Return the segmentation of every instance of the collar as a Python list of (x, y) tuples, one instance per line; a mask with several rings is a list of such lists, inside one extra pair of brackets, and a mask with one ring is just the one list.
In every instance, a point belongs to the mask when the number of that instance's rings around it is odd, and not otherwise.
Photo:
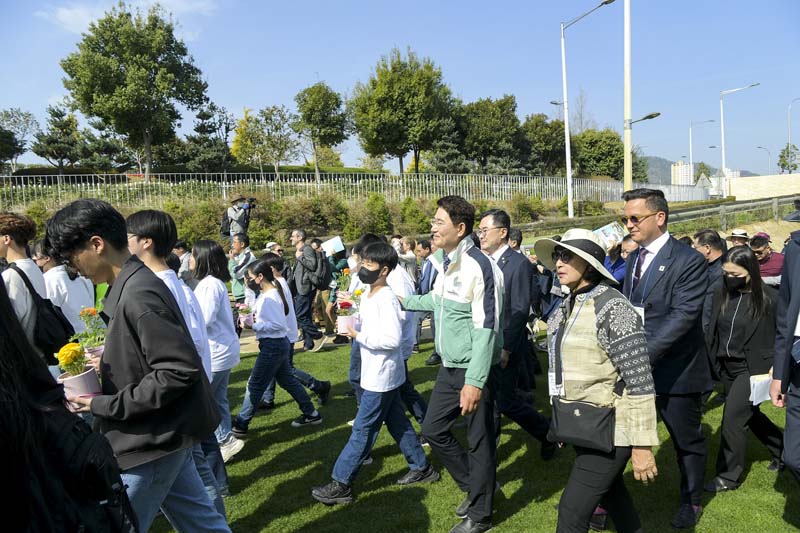
[(654, 258), (658, 253), (666, 244), (670, 240), (670, 235), (669, 230), (659, 237), (649, 245), (645, 247), (648, 253)]
[[(471, 238), (468, 236), (461, 240), (455, 249), (447, 255), (450, 259), (450, 264), (449, 269), (452, 269), (459, 261), (461, 256), (467, 253), (474, 245)], [(439, 249), (433, 254), (429, 258), (436, 269), (441, 271), (443, 267), (444, 256), (445, 254), (443, 249)]]
[(509, 248), (508, 244), (504, 244), (490, 256), (494, 261), (499, 263), (499, 262), (503, 255)]
[(105, 298), (103, 300), (103, 309), (102, 314), (106, 316), (109, 320), (114, 316), (115, 310), (119, 302), (122, 291), (126, 282), (134, 273), (143, 268), (147, 268), (141, 260), (133, 254), (125, 262), (122, 267), (114, 282), (109, 288)]

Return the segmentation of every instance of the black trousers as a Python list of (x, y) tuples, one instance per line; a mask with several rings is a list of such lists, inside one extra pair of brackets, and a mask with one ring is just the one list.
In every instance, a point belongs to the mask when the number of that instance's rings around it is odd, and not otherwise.
[(473, 521), (486, 522), (491, 521), (496, 472), (495, 467), (495, 443), (493, 421), (494, 386), (496, 374), (493, 370), (482, 391), (478, 408), (466, 417), (468, 449), (463, 448), (452, 433), (451, 428), (461, 412), (460, 401), (460, 392), (463, 386), (466, 369), (442, 367), (439, 371), (429, 402), (422, 428), (422, 434), (428, 441), (432, 449), (462, 491), (467, 493), (471, 503), (467, 514)]
[(631, 447), (617, 447), (609, 453), (575, 446), (576, 456), (574, 465), (558, 506), (558, 518), (557, 533), (586, 533), (589, 529), (589, 521), (597, 505), (601, 504), (608, 512), (613, 521), (617, 531), (621, 533), (632, 533), (640, 530), (641, 524), (632, 499), (624, 483), (623, 474), (631, 455)]
[(749, 373), (746, 361), (741, 360), (719, 359), (720, 378), (725, 388), (726, 397), (721, 428), (722, 437), (716, 465), (717, 476), (733, 483), (739, 483), (744, 470), (748, 428), (768, 449), (773, 458), (780, 459), (783, 448), (783, 433), (771, 420), (749, 401), (750, 389)]
[(504, 415), (515, 422), (532, 436), (541, 442), (545, 442), (549, 427), (549, 421), (530, 404), (522, 400), (515, 392), (520, 379), (520, 375), (524, 370), (524, 362), (519, 354), (512, 354), (505, 369), (497, 365), (493, 370), (497, 377), (497, 385), (495, 411), (495, 431), (496, 437), (500, 437), (500, 414)]
[(791, 362), (790, 379), (791, 379), (785, 399), (786, 420), (784, 436), (784, 445), (783, 460), (787, 468), (800, 484), (800, 366), (793, 361)]
[(667, 428), (677, 455), (679, 470), (681, 474), (680, 495), (680, 500), (682, 504), (700, 505), (702, 500), (704, 475), (707, 454), (706, 441), (701, 425), (702, 413), (701, 407), (702, 402), (701, 394), (676, 395), (656, 394), (656, 407)]

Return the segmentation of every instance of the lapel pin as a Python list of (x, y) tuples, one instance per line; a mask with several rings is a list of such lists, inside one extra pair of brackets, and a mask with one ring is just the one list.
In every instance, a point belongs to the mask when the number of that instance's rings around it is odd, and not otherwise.
[(665, 267), (666, 266), (662, 265), (659, 267), (659, 271), (661, 272), (665, 271)]

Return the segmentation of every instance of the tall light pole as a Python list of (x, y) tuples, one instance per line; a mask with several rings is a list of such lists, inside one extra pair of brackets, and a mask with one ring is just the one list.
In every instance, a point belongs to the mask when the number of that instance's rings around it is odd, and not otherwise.
[(568, 206), (568, 217), (573, 219), (574, 215), (572, 174), (571, 151), (570, 140), (569, 121), (566, 64), (565, 41), (565, 30), (603, 6), (613, 3), (615, 0), (604, 0), (592, 9), (585, 13), (567, 22), (561, 22), (560, 26), (561, 42), (562, 79), (563, 104), (566, 165), (567, 194)]
[(632, 168), (633, 164), (632, 149), (632, 131), (631, 74), (631, 42), (630, 19), (630, 0), (624, 0), (624, 78), (623, 83), (624, 87), (623, 118), (623, 134), (624, 156), (623, 179), (623, 190), (625, 191), (633, 189)]
[(730, 94), (751, 88), (760, 85), (759, 81), (746, 86), (728, 90), (724, 90), (720, 92), (720, 115), (721, 137), (721, 157), (723, 181), (723, 195), (728, 196), (728, 185), (726, 160), (725, 143), (724, 114), (723, 96)]
[(762, 146), (757, 146), (756, 148), (764, 150), (768, 153), (768, 170), (767, 175), (771, 175), (771, 154), (770, 150)]
[(708, 120), (692, 122), (690, 120), (689, 131), (689, 158), (690, 172), (692, 176), (694, 176), (693, 161), (693, 150), (692, 129), (694, 125), (698, 125), (708, 123), (712, 123), (714, 122), (713, 118)]

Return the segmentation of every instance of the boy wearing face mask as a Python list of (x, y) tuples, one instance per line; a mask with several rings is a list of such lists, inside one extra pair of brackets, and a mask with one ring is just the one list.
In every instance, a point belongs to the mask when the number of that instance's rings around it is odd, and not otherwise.
[(312, 497), (327, 505), (353, 502), (352, 484), (364, 460), (368, 457), (384, 422), (403, 453), (411, 470), (396, 482), (401, 485), (438, 481), (440, 476), (429, 463), (412, 426), (406, 416), (400, 396), (400, 390), (406, 379), (402, 350), (401, 308), (394, 294), (387, 284), (387, 276), (397, 265), (397, 252), (383, 241), (367, 245), (360, 253), (361, 265), (357, 275), (360, 281), (370, 287), (360, 299), (361, 331), (350, 328), (348, 336), (356, 340), (360, 348), (361, 362), (360, 386), (363, 390), (358, 411), (349, 440), (334, 465), (331, 483), (312, 489)]

